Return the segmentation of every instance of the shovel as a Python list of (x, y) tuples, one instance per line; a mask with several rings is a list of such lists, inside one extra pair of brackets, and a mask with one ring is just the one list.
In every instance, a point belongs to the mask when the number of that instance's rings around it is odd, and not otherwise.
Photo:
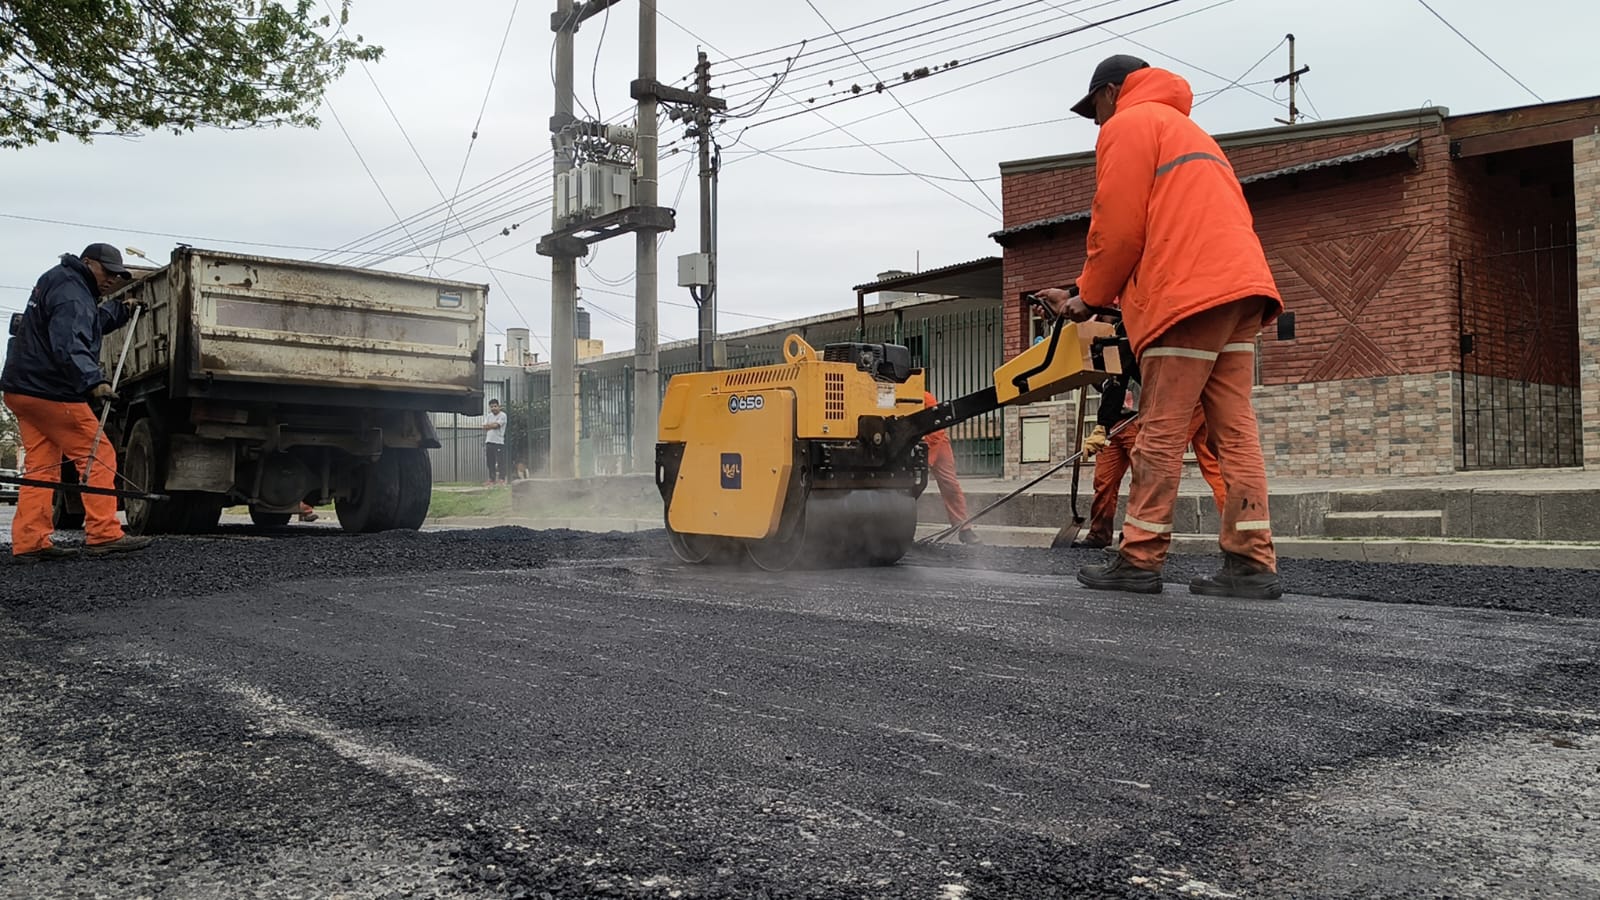
[(1068, 548), (1075, 541), (1087, 519), (1080, 514), (1077, 504), (1083, 456), (1082, 449), (1083, 434), (1086, 415), (1086, 388), (1080, 388), (1078, 392), (1077, 414), (1074, 445), (1079, 451), (1073, 465), (1071, 484), (1071, 504), (1072, 519), (1058, 530), (1050, 545), (1052, 549)]

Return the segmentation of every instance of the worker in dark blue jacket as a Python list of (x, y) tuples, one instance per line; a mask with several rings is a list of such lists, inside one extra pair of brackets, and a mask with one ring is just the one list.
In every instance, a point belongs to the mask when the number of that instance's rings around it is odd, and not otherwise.
[[(38, 280), (23, 313), (13, 317), (6, 359), (0, 379), (4, 402), (16, 417), (24, 449), (25, 478), (59, 482), (61, 461), (64, 456), (82, 469), (93, 451), (88, 484), (103, 488), (115, 487), (115, 453), (106, 439), (98, 442), (99, 422), (88, 401), (111, 402), (116, 398), (99, 362), (102, 336), (123, 326), (131, 316), (133, 302), (100, 301), (132, 278), (115, 246), (95, 242), (77, 256), (67, 254)], [(50, 488), (21, 487), (12, 527), (12, 553), (19, 563), (72, 557), (76, 552), (52, 545), (52, 498)], [(143, 549), (151, 539), (123, 534), (113, 496), (84, 494), (85, 554), (100, 555)]]

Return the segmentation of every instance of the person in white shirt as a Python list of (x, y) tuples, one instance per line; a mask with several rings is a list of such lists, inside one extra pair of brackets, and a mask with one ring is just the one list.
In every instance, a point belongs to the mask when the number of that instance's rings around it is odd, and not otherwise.
[(488, 480), (486, 484), (507, 484), (507, 470), (505, 460), (505, 440), (507, 417), (497, 399), (490, 399), (489, 410), (482, 427), (485, 432), (485, 449), (488, 472)]

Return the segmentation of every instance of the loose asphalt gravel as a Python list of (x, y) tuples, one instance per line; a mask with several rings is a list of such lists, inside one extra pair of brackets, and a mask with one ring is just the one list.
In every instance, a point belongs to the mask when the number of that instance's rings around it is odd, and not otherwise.
[(292, 528), (271, 536), (233, 528), (210, 537), (168, 538), (141, 555), (0, 569), (0, 897), (1034, 898), (1039, 897), (1597, 897), (1600, 887), (1600, 572), (1284, 561), (1289, 596), (1275, 604), (1195, 598), (1181, 586), (1213, 560), (1174, 558), (1161, 597), (1085, 592), (1070, 575), (1097, 552), (922, 546), (894, 568), (771, 575), (753, 569), (681, 566), (658, 534), (604, 535), (509, 528), (349, 537), (329, 528)]

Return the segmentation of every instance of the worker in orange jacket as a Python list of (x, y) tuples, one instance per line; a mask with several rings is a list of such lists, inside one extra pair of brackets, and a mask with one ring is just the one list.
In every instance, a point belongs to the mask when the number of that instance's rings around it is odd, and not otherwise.
[(1191, 580), (1190, 591), (1206, 595), (1275, 600), (1282, 592), (1270, 527), (1267, 482), (1252, 399), (1254, 338), (1284, 309), (1237, 176), (1219, 145), (1189, 118), (1194, 93), (1183, 77), (1120, 54), (1097, 65), (1086, 96), (1072, 109), (1100, 125), (1096, 148), (1096, 193), (1092, 204), (1085, 265), (1077, 281), (1078, 295), (1052, 288), (1039, 294), (1057, 313), (1081, 322), (1120, 299), (1125, 326), (1142, 374), (1141, 428), (1133, 450), (1133, 473), (1122, 547), (1112, 563), (1081, 568), (1077, 579), (1089, 588), (1160, 593), (1161, 573), (1170, 545), (1184, 449), (1196, 405), (1202, 407), (1222, 469), (1226, 495), (1219, 540), (1225, 558), (1220, 572)]
[[(941, 499), (951, 525), (958, 525), (968, 518), (965, 496), (957, 476), (955, 461), (949, 437), (942, 429), (923, 437), (928, 449), (928, 465), (930, 473), (938, 485)], [(962, 543), (971, 544), (982, 543), (970, 525), (960, 529), (959, 538)], [(925, 407), (930, 408), (938, 404), (932, 392), (924, 391)]]
[[(1080, 447), (1084, 457), (1095, 461), (1094, 492), (1090, 517), (1090, 528), (1084, 539), (1073, 543), (1074, 548), (1102, 549), (1111, 545), (1122, 480), (1130, 467), (1139, 427), (1138, 422), (1130, 422), (1114, 434), (1109, 433), (1121, 422), (1137, 415), (1134, 393), (1122, 378), (1112, 378), (1102, 388), (1096, 426)], [(1199, 469), (1212, 491), (1214, 502), (1220, 518), (1225, 504), (1225, 486), (1219, 462), (1212, 448), (1202, 409), (1197, 409), (1191, 422), (1189, 444), (1193, 447)]]

